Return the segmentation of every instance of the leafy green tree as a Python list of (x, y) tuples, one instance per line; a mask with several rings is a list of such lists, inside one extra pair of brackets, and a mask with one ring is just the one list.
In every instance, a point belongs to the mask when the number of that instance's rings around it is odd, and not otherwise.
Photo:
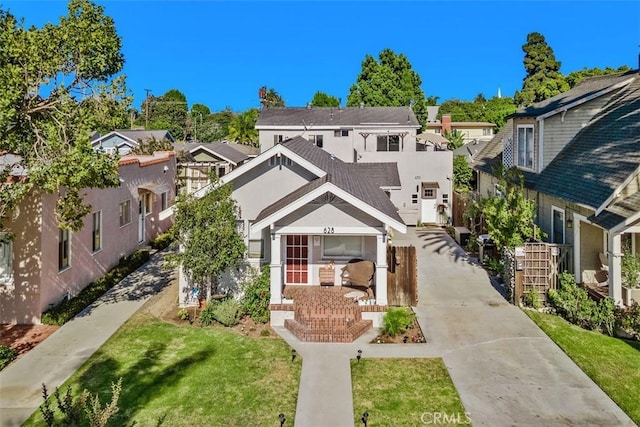
[(257, 120), (259, 113), (258, 109), (250, 109), (233, 117), (228, 127), (230, 140), (240, 144), (257, 146), (258, 142), (258, 132), (255, 128), (255, 124)]
[(340, 101), (337, 97), (329, 95), (321, 91), (317, 91), (314, 96), (311, 102), (311, 106), (324, 107), (340, 107)]
[[(143, 101), (141, 109), (143, 113), (138, 120), (138, 124), (143, 125), (150, 130), (169, 130), (174, 137), (178, 140), (185, 140), (192, 130), (191, 123), (188, 119), (188, 105), (186, 97), (182, 92), (176, 89), (171, 89), (161, 96), (157, 97), (151, 96)], [(147, 107), (148, 109), (148, 118), (147, 115)]]
[(536, 32), (528, 34), (526, 43), (522, 48), (525, 53), (524, 62), (524, 66), (526, 73), (521, 91), (516, 93), (514, 98), (517, 104), (521, 106), (528, 106), (559, 94), (569, 89), (569, 86), (564, 77), (560, 72), (561, 62), (556, 60), (554, 53), (551, 47), (547, 44), (543, 35)]
[(175, 234), (175, 239), (181, 247), (181, 251), (168, 257), (170, 265), (181, 265), (186, 276), (194, 286), (198, 286), (209, 301), (213, 292), (217, 292), (218, 276), (230, 268), (238, 266), (244, 255), (246, 249), (243, 238), (236, 230), (236, 219), (239, 215), (239, 209), (231, 196), (232, 189), (229, 184), (221, 186), (214, 182), (210, 191), (202, 198), (198, 199), (191, 195), (179, 197), (175, 205), (175, 222), (172, 230)]
[(117, 159), (92, 150), (89, 138), (93, 130), (104, 131), (127, 126), (129, 118), (127, 111), (131, 101), (127, 94), (124, 76), (117, 76), (125, 62), (121, 51), (121, 42), (112, 19), (104, 14), (104, 8), (86, 0), (71, 0), (68, 5), (68, 15), (61, 18), (58, 24), (48, 23), (41, 28), (33, 27), (27, 28), (9, 12), (0, 9), (0, 131), (2, 149), (21, 157), (17, 164), (29, 171), (25, 179), (9, 181), (11, 168), (0, 169), (0, 226), (21, 200), (36, 189), (58, 195), (56, 206), (57, 219), (61, 227), (78, 230), (84, 225), (82, 219), (92, 208), (83, 202), (81, 190), (88, 187), (101, 188), (118, 186)]
[(451, 99), (442, 103), (438, 111), (438, 117), (441, 118), (443, 114), (450, 114), (452, 121), (468, 122), (471, 121), (484, 121), (484, 102), (475, 102), (463, 101), (456, 99)]
[(285, 103), (283, 99), (278, 92), (277, 92), (272, 88), (267, 89), (266, 87), (263, 87), (261, 91), (264, 90), (264, 97), (261, 101), (263, 108), (278, 107), (285, 107)]
[(190, 113), (193, 116), (199, 115), (206, 116), (210, 115), (211, 111), (208, 106), (198, 103), (196, 103), (192, 105)]
[(506, 117), (516, 111), (517, 107), (512, 97), (500, 97), (494, 96), (484, 104), (484, 121), (492, 123), (496, 125), (496, 132), (502, 128), (506, 122)]
[(621, 73), (626, 72), (631, 70), (629, 66), (623, 65), (616, 69), (609, 67), (603, 69), (597, 68), (593, 68), (589, 69), (585, 67), (581, 70), (572, 72), (567, 75), (566, 79), (568, 84), (571, 89), (586, 78), (611, 74)]
[(202, 124), (198, 129), (198, 138), (203, 141), (219, 141), (225, 139), (229, 134), (229, 125), (235, 116), (232, 110), (228, 106), (226, 109), (209, 115), (205, 119)]
[(535, 206), (534, 202), (526, 199), (524, 189), (524, 181), (521, 172), (516, 168), (512, 168), (507, 171), (500, 169), (494, 172), (499, 178), (499, 185), (502, 190), (502, 195), (491, 195), (481, 198), (470, 205), (469, 212), (464, 216), (473, 217), (481, 216), (486, 223), (489, 236), (495, 243), (499, 251), (506, 247), (511, 248), (521, 245), (530, 240), (540, 240), (542, 236), (540, 229), (534, 225)]
[(422, 81), (418, 73), (414, 71), (407, 57), (403, 54), (396, 54), (392, 49), (385, 49), (379, 53), (379, 60), (374, 59), (371, 55), (366, 55), (362, 63), (362, 69), (355, 82), (351, 87), (347, 100), (347, 106), (356, 107), (362, 103), (366, 106), (406, 106), (413, 105), (413, 110), (420, 123), (424, 125), (427, 118), (425, 96), (421, 87)]
[(165, 139), (159, 140), (154, 137), (148, 140), (139, 141), (139, 145), (131, 149), (131, 152), (135, 154), (151, 155), (155, 152), (160, 151), (173, 151), (174, 149), (173, 144), (169, 140)]
[(445, 131), (443, 136), (449, 141), (447, 145), (449, 150), (454, 150), (460, 147), (464, 144), (464, 135), (459, 129), (455, 129), (452, 131)]
[(454, 190), (460, 193), (468, 193), (471, 189), (471, 181), (473, 177), (473, 171), (466, 159), (464, 155), (458, 155), (454, 156), (453, 163), (453, 176)]

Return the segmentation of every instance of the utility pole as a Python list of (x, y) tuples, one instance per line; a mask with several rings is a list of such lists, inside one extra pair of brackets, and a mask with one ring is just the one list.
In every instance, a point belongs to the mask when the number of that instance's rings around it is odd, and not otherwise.
[(146, 93), (146, 97), (145, 104), (146, 104), (145, 109), (145, 129), (148, 129), (149, 123), (149, 93), (152, 91), (149, 89), (144, 89)]

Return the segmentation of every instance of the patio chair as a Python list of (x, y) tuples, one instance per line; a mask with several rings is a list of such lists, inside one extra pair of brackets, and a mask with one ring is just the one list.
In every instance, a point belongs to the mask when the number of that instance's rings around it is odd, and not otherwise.
[(375, 269), (375, 264), (371, 261), (362, 260), (364, 261), (350, 262), (343, 267), (340, 275), (343, 286), (357, 286), (367, 288), (371, 287), (373, 284), (373, 280)]
[(600, 270), (606, 272), (610, 271), (609, 270), (608, 261), (607, 255), (601, 252), (597, 255), (599, 256), (599, 260), (601, 264), (601, 266)]

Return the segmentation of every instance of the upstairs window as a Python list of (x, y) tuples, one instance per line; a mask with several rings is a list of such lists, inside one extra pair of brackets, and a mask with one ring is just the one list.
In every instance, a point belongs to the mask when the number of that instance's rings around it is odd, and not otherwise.
[(525, 126), (518, 126), (517, 131), (517, 165), (520, 167), (533, 170), (534, 168), (534, 130), (533, 125), (527, 125)]
[(492, 128), (483, 128), (483, 136), (489, 136), (493, 135), (493, 133)]
[(278, 135), (274, 135), (274, 145), (277, 144), (281, 143), (285, 140), (284, 135), (276, 134)]
[(323, 135), (310, 135), (308, 140), (318, 147), (321, 148), (323, 147)]
[(392, 151), (396, 151), (394, 152), (400, 151), (400, 139), (399, 135), (377, 135), (377, 152)]

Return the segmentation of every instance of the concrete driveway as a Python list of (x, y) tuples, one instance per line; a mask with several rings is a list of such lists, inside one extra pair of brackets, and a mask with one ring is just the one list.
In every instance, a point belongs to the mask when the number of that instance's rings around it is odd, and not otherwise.
[(520, 309), (506, 302), (499, 292), (492, 286), (485, 271), (468, 260), (466, 255), (452, 239), (440, 229), (416, 230), (411, 228), (405, 235), (394, 236), (394, 245), (416, 245), (418, 255), (419, 303), (416, 311), (421, 326), (430, 344), (439, 350), (473, 424), (497, 426), (512, 425), (566, 425), (631, 426), (635, 425), (605, 393), (565, 355), (563, 351), (536, 326)]

